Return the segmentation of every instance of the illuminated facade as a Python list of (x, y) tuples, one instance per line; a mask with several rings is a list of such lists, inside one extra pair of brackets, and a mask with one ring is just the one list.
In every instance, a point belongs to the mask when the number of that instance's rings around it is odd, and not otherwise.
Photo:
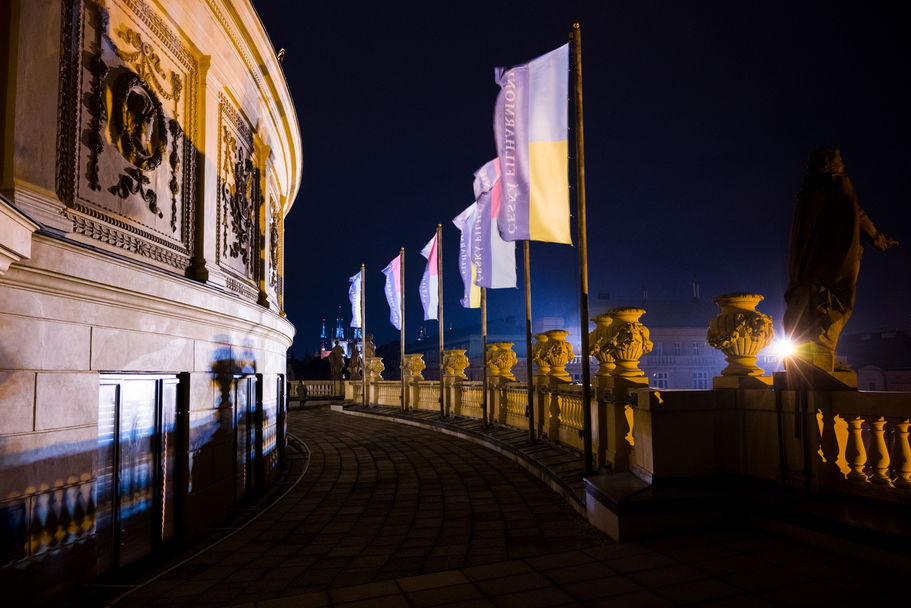
[(285, 78), (266, 33), (249, 0), (62, 0), (58, 2), (11, 1), (0, 4), (0, 304), (0, 581), (23, 590), (38, 580), (44, 592), (131, 563), (224, 518), (232, 507), (266, 485), (284, 451), (284, 381), (286, 354), (295, 330), (283, 316), (283, 223), (298, 190), (303, 160), (299, 127)]

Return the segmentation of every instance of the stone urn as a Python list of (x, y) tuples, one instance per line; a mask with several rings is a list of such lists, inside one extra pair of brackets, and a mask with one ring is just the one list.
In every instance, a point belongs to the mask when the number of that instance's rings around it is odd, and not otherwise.
[(450, 377), (464, 379), (468, 379), (464, 371), (470, 364), (469, 360), (466, 355), (467, 349), (452, 349), (444, 351), (443, 360), (443, 372), (445, 377)]
[(419, 353), (415, 354), (406, 354), (405, 357), (404, 371), (407, 378), (410, 378), (416, 381), (422, 381), (424, 378), (421, 373), (426, 367), (422, 354)]
[(543, 358), (543, 350), (548, 339), (548, 336), (544, 333), (539, 333), (534, 335), (536, 341), (532, 348), (532, 359), (538, 368), (538, 376), (546, 377), (550, 371), (550, 367)]
[(627, 307), (613, 308), (605, 314), (612, 318), (604, 339), (606, 344), (602, 346), (614, 360), (615, 367), (611, 372), (612, 376), (623, 377), (640, 377), (645, 375), (639, 367), (639, 360), (641, 356), (650, 352), (653, 347), (648, 328), (638, 320), (646, 312), (643, 308)]
[(369, 381), (384, 380), (381, 374), (385, 368), (382, 362), (382, 357), (366, 357), (366, 367)]
[(572, 346), (566, 339), (569, 333), (567, 330), (554, 329), (546, 332), (547, 340), (542, 347), (541, 353), (541, 357), (549, 367), (549, 377), (562, 382), (571, 382), (572, 378), (564, 368), (574, 357)]
[(762, 376), (763, 370), (756, 365), (758, 352), (769, 344), (774, 336), (772, 318), (758, 311), (754, 308), (764, 299), (763, 295), (750, 293), (731, 293), (716, 297), (714, 301), (722, 311), (710, 321), (707, 336), (708, 343), (725, 354), (728, 365), (721, 373), (725, 376)]
[(516, 377), (511, 371), (518, 361), (516, 354), (513, 349), (514, 343), (506, 342), (498, 342), (493, 345), (493, 349), (489, 350), (489, 359), (491, 367), (495, 367), (500, 377), (510, 381), (515, 381)]
[(613, 320), (609, 314), (596, 315), (592, 320), (596, 323), (596, 328), (590, 333), (589, 340), (589, 356), (594, 356), (600, 365), (596, 376), (602, 378), (611, 376), (613, 371), (616, 367), (615, 361), (608, 345), (608, 340), (611, 324)]
[(498, 349), (497, 344), (488, 344), (486, 353), (485, 354), (485, 364), (488, 370), (488, 377), (492, 378), (500, 376), (500, 372), (496, 363), (494, 354)]

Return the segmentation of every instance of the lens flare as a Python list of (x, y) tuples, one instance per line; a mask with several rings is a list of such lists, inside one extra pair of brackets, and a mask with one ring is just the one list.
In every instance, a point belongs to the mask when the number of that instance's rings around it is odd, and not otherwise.
[(775, 355), (783, 359), (793, 356), (796, 351), (796, 343), (788, 338), (781, 338), (774, 340), (771, 346), (771, 352)]

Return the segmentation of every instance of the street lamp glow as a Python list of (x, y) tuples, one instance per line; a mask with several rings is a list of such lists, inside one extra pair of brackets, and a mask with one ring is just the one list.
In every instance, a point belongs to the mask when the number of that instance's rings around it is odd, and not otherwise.
[(777, 356), (783, 359), (793, 356), (796, 352), (796, 343), (788, 338), (780, 338), (773, 341), (771, 351)]

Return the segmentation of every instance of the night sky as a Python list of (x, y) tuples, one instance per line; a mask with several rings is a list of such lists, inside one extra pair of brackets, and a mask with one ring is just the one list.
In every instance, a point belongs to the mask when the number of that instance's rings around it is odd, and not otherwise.
[[(823, 2), (523, 2), (457, 3), (301, 2), (297, 0), (254, 0), (274, 47), (287, 49), (283, 67), (296, 105), (303, 141), (303, 182), (286, 225), (286, 310), (298, 333), (293, 350), (299, 356), (316, 349), (321, 317), (333, 320), (340, 304), (348, 323), (347, 278), (367, 264), (367, 325), (379, 345), (398, 338), (389, 322), (380, 269), (406, 247), (406, 339), (413, 340), (423, 319), (417, 289), (425, 263), (418, 253), (440, 222), (443, 226), (445, 324), (459, 327), (479, 322), (479, 312), (459, 307), (458, 234), (450, 220), (472, 202), (472, 173), (495, 155), (492, 127), (495, 66), (523, 63), (564, 43), (573, 20), (582, 24), (587, 189), (592, 307), (599, 292), (609, 292), (614, 303), (634, 301), (645, 285), (652, 299), (689, 299), (693, 280), (699, 282), (703, 299), (737, 290), (766, 294), (759, 308), (780, 322), (787, 279), (787, 242), (795, 200), (810, 151), (822, 145), (839, 146), (863, 207), (879, 229), (903, 243), (885, 254), (866, 249), (854, 317), (845, 332), (910, 328), (911, 301), (911, 234), (909, 220), (907, 99), (909, 49), (897, 3)], [(533, 316), (578, 315), (577, 249), (570, 246), (532, 243)], [(488, 291), (490, 317), (524, 316), (522, 290)]]

